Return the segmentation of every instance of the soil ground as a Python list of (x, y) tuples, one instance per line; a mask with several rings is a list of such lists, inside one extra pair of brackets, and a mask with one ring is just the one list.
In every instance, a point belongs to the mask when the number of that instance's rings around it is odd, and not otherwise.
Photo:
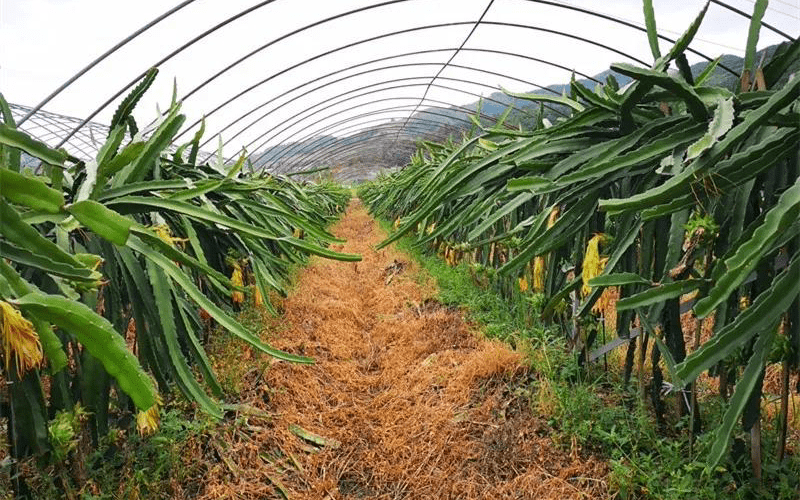
[(345, 263), (315, 258), (300, 274), (292, 292), (283, 305), (285, 328), (269, 342), (284, 350), (313, 357), (317, 363), (311, 366), (274, 362), (265, 373), (255, 376), (248, 391), (257, 406), (272, 414), (267, 425), (249, 429), (248, 439), (232, 438), (225, 462), (225, 481), (219, 475), (205, 484), (205, 498), (278, 498), (284, 493), (292, 499), (554, 499), (607, 497), (607, 464), (575, 447), (567, 451), (552, 442), (545, 420), (532, 412), (525, 389), (533, 376), (525, 367), (522, 356), (503, 344), (482, 338), (476, 327), (467, 323), (460, 311), (441, 306), (434, 298), (436, 291), (410, 258), (392, 247), (376, 252), (373, 247), (386, 235), (356, 199), (331, 232), (348, 241), (332, 249), (363, 255), (361, 263)]

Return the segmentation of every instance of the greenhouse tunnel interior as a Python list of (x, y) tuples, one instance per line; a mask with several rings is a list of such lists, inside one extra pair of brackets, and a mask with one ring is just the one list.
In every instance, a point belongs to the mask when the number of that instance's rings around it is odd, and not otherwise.
[(800, 498), (800, 0), (138, 0), (1, 0), (0, 5), (0, 434), (0, 499), (76, 498), (431, 498), (740, 500)]
[[(310, 2), (284, 0), (211, 2), (204, 0), (186, 0), (166, 9), (163, 2), (115, 3), (87, 2), (77, 11), (55, 4), (52, 19), (69, 18), (74, 36), (57, 41), (57, 30), (36, 29), (10, 22), (4, 30), (5, 46), (25, 47), (33, 36), (47, 51), (11, 50), (3, 90), (20, 128), (53, 147), (62, 147), (81, 160), (95, 156), (117, 103), (152, 66), (159, 69), (158, 79), (139, 105), (141, 132), (146, 136), (158, 122), (158, 109), (166, 110), (174, 88), (188, 118), (175, 141), (185, 140), (205, 124), (202, 152), (212, 159), (221, 145), (226, 163), (234, 162), (244, 151), (254, 171), (288, 173), (326, 169), (349, 183), (375, 177), (379, 171), (404, 167), (420, 140), (457, 140), (474, 128), (470, 114), (488, 127), (510, 105), (513, 124), (533, 124), (540, 105), (507, 95), (504, 91), (561, 95), (573, 77), (591, 87), (604, 82), (614, 61), (648, 66), (652, 60), (640, 1), (630, 0), (608, 3), (523, 0), (470, 1), (456, 0), (429, 1), (419, 0)], [(710, 1), (707, 16), (687, 52), (688, 63), (701, 66), (726, 53), (716, 70), (720, 79), (737, 80), (739, 67), (731, 68), (743, 54), (752, 1)], [(667, 50), (706, 2), (699, 0), (654, 2), (661, 51)], [(797, 16), (787, 3), (771, 3), (763, 18), (757, 48), (763, 49), (798, 36)], [(5, 19), (21, 18), (46, 2), (4, 2)], [(35, 57), (40, 69), (36, 79), (14, 69), (15, 58)], [(558, 105), (545, 104), (544, 113), (552, 122), (565, 113)], [(616, 73), (621, 86), (630, 80)]]

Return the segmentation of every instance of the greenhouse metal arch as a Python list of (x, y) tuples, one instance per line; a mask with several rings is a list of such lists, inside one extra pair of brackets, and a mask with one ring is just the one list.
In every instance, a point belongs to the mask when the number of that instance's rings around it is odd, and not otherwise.
[[(439, 73), (431, 78), (430, 84), (434, 84), (440, 74), (452, 64), (452, 69), (461, 66), (454, 60), (458, 54), (468, 54), (472, 51), (494, 49), (469, 47), (467, 43), (473, 32), (480, 27), (525, 28), (568, 37), (577, 41), (598, 46), (643, 64), (641, 60), (600, 41), (564, 31), (504, 20), (496, 21), (483, 18), (491, 9), (494, 2), (488, 2), (482, 15), (475, 21), (458, 21), (426, 26), (414, 26), (401, 30), (391, 31), (344, 45), (337, 49), (325, 51), (298, 64), (292, 65), (248, 88), (243, 92), (234, 92), (232, 97), (207, 112), (210, 116), (245, 93), (274, 78), (309, 62), (361, 44), (369, 44), (396, 35), (424, 30), (458, 26), (472, 28), (457, 49), (432, 49), (453, 52), (450, 60), (443, 62)], [(182, 100), (188, 100), (201, 90), (212, 84), (222, 75), (256, 55), (290, 38), (305, 36), (316, 28), (347, 18), (356, 18), (370, 11), (379, 11), (404, 3), (415, 3), (410, 0), (393, 0), (386, 2), (364, 5), (342, 11), (302, 26), (258, 46), (214, 73), (183, 95)], [(18, 120), (22, 126), (40, 109), (67, 90), (77, 81), (89, 75), (108, 58), (138, 39), (147, 37), (149, 32), (161, 23), (169, 22), (186, 13), (197, 0), (182, 2), (144, 25), (80, 70), (33, 108), (29, 108)], [(265, 9), (269, 9), (278, 2), (272, 0), (257, 3), (226, 18), (194, 36), (164, 57), (154, 61), (155, 65), (160, 65), (186, 51), (190, 51), (205, 38), (212, 36), (232, 24)], [(598, 21), (641, 32), (645, 32), (645, 27), (612, 14), (553, 1), (539, 0), (527, 0), (523, 3), (542, 5), (558, 9), (567, 14), (590, 16)], [(74, 127), (65, 136), (63, 130), (59, 133), (42, 134), (44, 141), (52, 141), (58, 134), (60, 145), (65, 144), (123, 92), (132, 86), (139, 78), (135, 78), (110, 99)], [(395, 54), (372, 59), (361, 63), (349, 64), (326, 74), (324, 78), (361, 66), (368, 66), (376, 61), (415, 55), (423, 51), (412, 51), (405, 54)], [(725, 2), (713, 1), (713, 6), (737, 16), (750, 17), (745, 11)], [(220, 126), (210, 137), (227, 130), (257, 108), (252, 107), (225, 125)], [(262, 127), (259, 123), (266, 115), (235, 131), (235, 137), (248, 134), (250, 130)], [(261, 107), (299, 89), (313, 80), (308, 80), (283, 93), (266, 100)], [(764, 28), (778, 34), (782, 37), (791, 39), (791, 35), (764, 21)], [(85, 146), (71, 146), (75, 152), (85, 157), (92, 152)], [(687, 50), (710, 62), (710, 58), (690, 45)], [(526, 57), (526, 53), (516, 50), (495, 51)], [(466, 65), (473, 70), (484, 73), (491, 70), (473, 65)], [(200, 123), (199, 118), (184, 129), (184, 134)], [(670, 42), (675, 39), (659, 32), (659, 39)], [(291, 99), (298, 100), (314, 92), (308, 90)], [(337, 81), (318, 86), (315, 91), (342, 82)], [(522, 79), (527, 75), (515, 75), (504, 72), (507, 77)], [(720, 64), (726, 72), (735, 73), (732, 69)], [(579, 68), (572, 68), (579, 74), (591, 78), (587, 73), (578, 72)], [(283, 141), (292, 141), (295, 135), (288, 135)], [(435, 62), (425, 61), (423, 65), (436, 66)], [(301, 105), (295, 114), (300, 114), (304, 109)], [(350, 90), (342, 90), (339, 95), (345, 95)], [(382, 70), (374, 68), (369, 71), (378, 73)], [(567, 69), (569, 65), (562, 64), (557, 66)], [(349, 75), (341, 80), (357, 77)], [(233, 138), (228, 138), (225, 144), (230, 143)], [(421, 99), (417, 108), (424, 103)], [(262, 130), (271, 129), (264, 125)], [(546, 65), (552, 63), (542, 60)], [(483, 82), (483, 86), (492, 84)], [(257, 150), (249, 153), (256, 154)]]

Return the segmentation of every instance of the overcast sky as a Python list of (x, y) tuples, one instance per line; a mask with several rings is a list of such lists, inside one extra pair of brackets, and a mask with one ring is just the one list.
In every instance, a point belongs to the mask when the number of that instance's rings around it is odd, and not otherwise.
[[(320, 130), (341, 134), (353, 132), (359, 124), (406, 115), (419, 102), (430, 79), (450, 57), (472, 29), (468, 24), (414, 31), (367, 43), (357, 42), (389, 32), (427, 25), (477, 21), (489, 0), (408, 0), (327, 22), (272, 45), (229, 71), (183, 102), (188, 126), (244, 89), (269, 79), (208, 117), (207, 138), (223, 130), (228, 155), (246, 144), (250, 152), (267, 140), (267, 145), (300, 138)], [(627, 55), (648, 63), (652, 61), (645, 33), (588, 15), (523, 0), (495, 0), (481, 25), (453, 61), (453, 65), (482, 69), (447, 68), (436, 83), (456, 90), (432, 87), (426, 97), (443, 103), (462, 104), (476, 100), (475, 94), (488, 95), (500, 85), (515, 91), (531, 90), (529, 82), (544, 85), (568, 82), (570, 71), (532, 60), (476, 50), (506, 51), (549, 61), (592, 76), (618, 61), (634, 62)], [(181, 2), (174, 0), (0, 0), (0, 91), (12, 103), (33, 106), (100, 54), (146, 23)], [(225, 26), (163, 64), (157, 81), (135, 112), (140, 125), (156, 117), (156, 103), (168, 105), (174, 78), (182, 96), (241, 56), (292, 31), (343, 12), (380, 3), (366, 0), (276, 0)], [(74, 83), (45, 107), (48, 111), (83, 118), (154, 63), (215, 24), (261, 2), (254, 0), (197, 0), (135, 39)], [(749, 21), (713, 3), (692, 47), (712, 57), (724, 53), (743, 54)], [(654, 0), (659, 33), (677, 38), (703, 6), (704, 0)], [(800, 36), (800, 0), (772, 0), (764, 20), (794, 37)], [(643, 26), (640, 0), (605, 1), (572, 0), (557, 3), (586, 7)], [(569, 33), (622, 51), (626, 56), (576, 39), (532, 29), (495, 26), (491, 22), (509, 22)], [(759, 48), (785, 40), (762, 27)], [(728, 0), (733, 6), (751, 13), (753, 0)], [(107, 124), (119, 99), (94, 119)], [(231, 122), (264, 103), (270, 103), (229, 128)], [(345, 71), (341, 69), (391, 55), (385, 60)], [(351, 44), (356, 45), (321, 57), (321, 54)], [(401, 55), (425, 49), (432, 52), (414, 56)], [(380, 110), (406, 105), (395, 112)], [(480, 84), (457, 82), (451, 79), (469, 80)], [(286, 71), (308, 59), (315, 60)], [(372, 112), (359, 120), (351, 117)], [(506, 74), (514, 79), (486, 72)]]

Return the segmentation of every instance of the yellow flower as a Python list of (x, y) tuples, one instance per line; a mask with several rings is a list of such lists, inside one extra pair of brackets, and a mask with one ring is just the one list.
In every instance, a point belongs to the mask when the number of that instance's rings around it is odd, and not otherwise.
[(583, 283), (582, 290), (582, 295), (586, 296), (590, 294), (591, 288), (588, 283), (593, 278), (600, 275), (603, 272), (607, 259), (601, 259), (599, 248), (600, 244), (606, 240), (606, 235), (602, 233), (597, 233), (589, 240), (583, 262), (582, 279)]
[(750, 304), (750, 300), (748, 296), (746, 295), (742, 295), (739, 300), (739, 311), (743, 311), (747, 309), (748, 308)]
[(137, 417), (137, 430), (141, 436), (147, 436), (152, 434), (159, 428), (160, 415), (159, 413), (160, 407), (163, 403), (160, 396), (156, 395), (156, 402), (147, 410), (138, 412)]
[(188, 239), (172, 237), (171, 230), (168, 225), (164, 224), (160, 224), (151, 227), (161, 239), (173, 247), (177, 243), (182, 243), (188, 241)]
[(528, 289), (528, 283), (525, 277), (520, 277), (518, 280), (518, 285), (521, 292), (526, 292)]
[[(237, 262), (233, 264), (234, 269), (231, 278), (232, 284), (239, 287), (243, 286), (243, 279), (241, 267)], [(231, 296), (233, 303), (244, 303), (244, 293), (238, 290), (233, 290)]]
[[(616, 287), (606, 287), (592, 308), (592, 312), (600, 314), (604, 314), (607, 310), (611, 302), (611, 298), (614, 291)], [(602, 257), (600, 260), (600, 264), (601, 272), (605, 267), (608, 261), (608, 257)]]
[(262, 306), (264, 302), (263, 303), (263, 298), (260, 289), (257, 285), (253, 285), (253, 289), (254, 302), (256, 306)]
[(31, 322), (25, 318), (13, 307), (5, 301), (0, 301), (0, 330), (5, 356), (5, 369), (8, 374), (12, 352), (15, 358), (18, 377), (23, 376), (27, 371), (39, 366), (43, 360), (43, 354), (41, 344)]
[(534, 258), (533, 267), (533, 288), (535, 292), (540, 293), (544, 292), (544, 282), (545, 262), (543, 256), (538, 256)]
[(552, 210), (548, 219), (547, 227), (548, 229), (552, 227), (555, 223), (557, 219), (559, 214), (559, 210), (558, 206), (557, 206), (552, 209)]
[[(545, 256), (536, 256), (533, 261), (532, 270), (533, 288), (536, 293), (544, 293), (545, 265)], [(554, 225), (559, 215), (559, 209), (557, 206), (552, 209), (548, 219), (547, 226), (548, 229)]]

